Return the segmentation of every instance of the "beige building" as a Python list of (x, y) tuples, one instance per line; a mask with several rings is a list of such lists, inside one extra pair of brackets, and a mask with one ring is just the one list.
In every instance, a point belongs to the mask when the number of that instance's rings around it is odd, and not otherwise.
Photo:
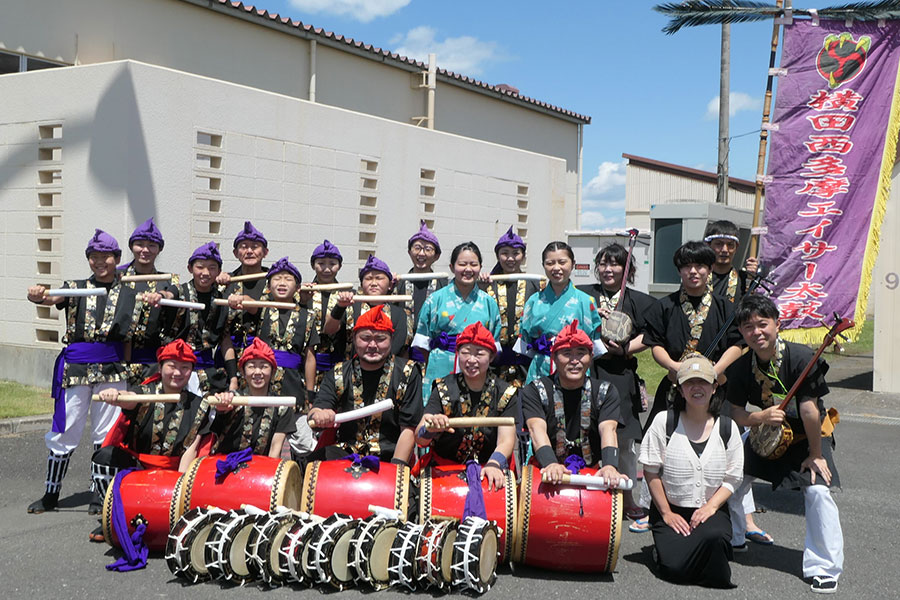
[(124, 248), (133, 226), (154, 215), (167, 240), (159, 268), (181, 273), (192, 249), (210, 239), (221, 243), (227, 267), (237, 266), (227, 249), (245, 219), (250, 219), (270, 238), (270, 261), (289, 254), (307, 277), (311, 275), (306, 256), (326, 237), (339, 246), (346, 259), (341, 280), (354, 280), (357, 267), (371, 252), (380, 255), (398, 272), (408, 268), (405, 241), (425, 218), (447, 249), (469, 238), (483, 246), (488, 262), (495, 239), (511, 225), (527, 240), (540, 244), (579, 226), (581, 129), (590, 118), (519, 95), (510, 88), (488, 85), (417, 62), (326, 32), (227, 2), (176, 0), (110, 0), (2, 2), (5, 17), (0, 24), (0, 92), (5, 107), (0, 119), (0, 193), (5, 217), (0, 233), (1, 275), (5, 284), (0, 295), (0, 377), (46, 384), (63, 329), (59, 312), (26, 302), (25, 287), (87, 276), (82, 249), (96, 226), (115, 234)]

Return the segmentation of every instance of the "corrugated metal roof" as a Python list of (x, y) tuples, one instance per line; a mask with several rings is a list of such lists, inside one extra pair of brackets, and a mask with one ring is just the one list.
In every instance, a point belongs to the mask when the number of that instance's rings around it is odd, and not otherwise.
[[(426, 63), (329, 31), (258, 8), (251, 5), (229, 0), (181, 0), (196, 6), (215, 10), (221, 14), (242, 17), (251, 22), (283, 29), (290, 33), (302, 33), (306, 37), (315, 37), (322, 41), (330, 42), (333, 47), (341, 49), (355, 51), (408, 70), (428, 69)], [(452, 80), (461, 84), (465, 87), (475, 88), (481, 92), (490, 92), (499, 98), (529, 107), (535, 107), (588, 125), (591, 121), (591, 117), (538, 100), (521, 94), (511, 86), (504, 84), (493, 85), (438, 67), (437, 74), (448, 80)]]
[[(701, 170), (634, 155), (623, 153), (621, 156), (631, 163), (639, 164), (658, 171), (667, 172), (702, 181), (716, 183), (719, 178), (716, 173)], [(756, 186), (755, 182), (739, 178), (729, 177), (729, 187), (736, 190), (748, 192), (754, 192)]]

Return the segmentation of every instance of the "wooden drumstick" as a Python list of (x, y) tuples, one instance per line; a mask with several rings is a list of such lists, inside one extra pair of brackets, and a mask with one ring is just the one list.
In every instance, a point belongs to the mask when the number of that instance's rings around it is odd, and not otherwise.
[(413, 300), (413, 296), (409, 295), (354, 295), (353, 302), (380, 303), (391, 303), (410, 302)]
[(398, 280), (415, 281), (429, 281), (435, 279), (449, 279), (450, 274), (445, 272), (434, 272), (432, 273), (409, 273), (399, 274), (397, 277)]
[[(117, 398), (117, 401), (144, 403), (154, 403), (158, 402), (165, 403), (177, 403), (181, 398), (181, 394), (144, 394), (120, 393)], [(98, 394), (93, 394), (91, 399), (96, 402), (103, 401)]]
[(229, 283), (256, 280), (265, 278), (269, 274), (265, 271), (258, 273), (234, 276), (230, 277)]
[[(336, 414), (334, 422), (335, 427), (343, 423), (355, 420), (384, 412), (393, 408), (393, 401), (389, 399), (385, 399), (373, 404), (357, 409)], [(310, 427), (316, 427), (315, 421), (311, 419), (307, 421)]]
[[(299, 310), (299, 306), (292, 302), (261, 301), (251, 300), (243, 300), (242, 305), (243, 309), (252, 308), (273, 308), (280, 309)], [(219, 306), (229, 306), (229, 302), (228, 299), (221, 298), (213, 299), (213, 304)]]
[(526, 280), (539, 281), (548, 279), (545, 275), (521, 273), (513, 273), (511, 274), (502, 274), (490, 275), (492, 281), (499, 281), (497, 282), (510, 281)]
[(56, 296), (61, 297), (75, 297), (98, 296), (107, 296), (107, 289), (103, 287), (98, 288), (53, 288), (44, 290), (44, 297)]
[[(296, 396), (234, 396), (230, 404), (234, 406), (267, 407), (292, 407), (296, 405)], [(212, 406), (216, 406), (226, 404), (211, 396), (206, 401)]]
[[(492, 427), (515, 426), (515, 417), (458, 417), (449, 419), (449, 426), (454, 428), (483, 427)], [(434, 429), (430, 421), (426, 421), (426, 429)]]
[(119, 280), (124, 283), (146, 282), (157, 281), (169, 281), (175, 276), (171, 273), (158, 273), (154, 274), (124, 275)]
[(351, 283), (335, 283), (331, 284), (313, 284), (302, 286), (297, 290), (301, 292), (308, 291), (342, 291), (354, 289), (356, 286)]
[[(591, 475), (581, 475), (563, 474), (561, 484), (587, 487), (588, 488), (600, 488), (609, 489), (605, 478)], [(634, 484), (633, 480), (622, 477), (619, 481), (618, 485), (613, 489), (631, 490)], [(542, 482), (549, 482), (546, 478), (542, 477)]]

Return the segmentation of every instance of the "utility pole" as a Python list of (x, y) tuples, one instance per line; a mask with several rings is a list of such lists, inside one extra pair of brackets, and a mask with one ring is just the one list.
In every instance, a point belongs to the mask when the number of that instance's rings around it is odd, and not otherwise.
[(718, 147), (717, 176), (717, 189), (716, 202), (727, 206), (728, 200), (728, 161), (729, 139), (730, 61), (730, 24), (723, 22), (721, 37), (720, 87), (719, 102)]

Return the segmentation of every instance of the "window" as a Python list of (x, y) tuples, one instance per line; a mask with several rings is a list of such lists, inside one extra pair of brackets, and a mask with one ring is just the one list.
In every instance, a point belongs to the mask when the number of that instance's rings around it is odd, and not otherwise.
[(672, 258), (675, 252), (682, 244), (682, 219), (653, 219), (655, 229), (653, 249), (654, 255), (654, 283), (670, 283), (677, 284), (681, 282), (680, 277), (672, 262)]
[(16, 55), (0, 52), (0, 74), (16, 73), (20, 71), (20, 56)]
[(0, 51), (0, 75), (5, 74), (39, 70), (64, 66), (65, 64), (38, 58), (30, 57), (3, 51)]

